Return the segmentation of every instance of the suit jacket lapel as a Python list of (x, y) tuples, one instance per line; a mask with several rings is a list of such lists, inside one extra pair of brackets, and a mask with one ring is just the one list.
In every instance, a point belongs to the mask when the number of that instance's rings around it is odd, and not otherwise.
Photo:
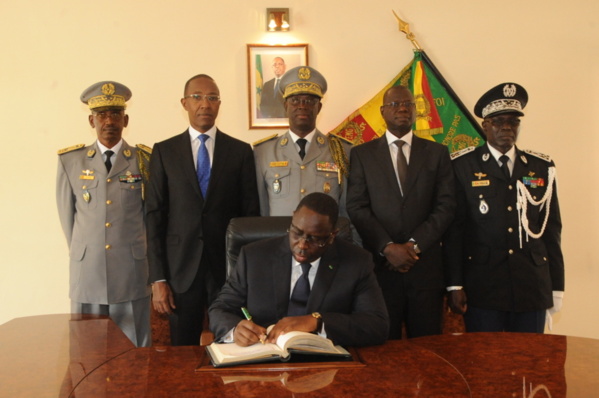
[(410, 150), (410, 158), (408, 168), (408, 172), (406, 184), (406, 187), (404, 187), (404, 197), (408, 195), (410, 191), (416, 182), (418, 178), (417, 177), (423, 165), (428, 157), (427, 155), (428, 149), (426, 140), (420, 138), (413, 134), (411, 149)]
[(489, 150), (488, 145), (483, 145), (477, 149), (477, 154), (480, 163), (485, 173), (498, 179), (507, 180), (501, 169), (497, 161), (493, 156)]
[[(223, 170), (227, 163), (228, 155), (229, 149), (230, 151), (230, 146), (223, 142), (226, 138), (222, 132), (218, 128), (215, 137), (214, 149), (211, 170), (210, 175), (210, 179), (207, 192), (207, 196), (210, 197), (213, 190), (215, 186), (217, 180), (217, 176), (222, 174)], [(199, 182), (198, 185), (199, 188)]]
[(280, 238), (280, 243), (276, 251), (276, 260), (272, 262), (271, 268), (272, 286), (274, 286), (276, 305), (278, 319), (280, 319), (287, 316), (288, 306), (291, 293), (290, 287), (291, 275), (292, 258), (289, 246), (289, 241), (286, 234), (285, 236)]
[(335, 278), (339, 265), (337, 257), (337, 250), (336, 245), (334, 242), (326, 251), (322, 257), (320, 262), (313, 286), (312, 285), (310, 296), (307, 305), (307, 312), (310, 313), (318, 310), (321, 306)]
[[(112, 157), (112, 165), (111, 169), (108, 173), (107, 177), (111, 178), (118, 175), (123, 174), (125, 170), (130, 168), (130, 163), (131, 159), (134, 155), (134, 151), (132, 151), (131, 147), (123, 140), (120, 152)], [(128, 158), (124, 153), (127, 149), (130, 154)]]
[[(308, 151), (305, 156), (303, 160), (304, 163), (308, 163), (318, 158), (324, 151), (328, 150), (328, 145), (326, 137), (319, 131), (317, 130), (314, 135), (309, 147)], [(319, 141), (323, 142), (322, 145)], [(298, 153), (298, 159), (299, 157), (299, 151)]]
[(102, 156), (102, 152), (98, 146), (97, 141), (95, 141), (91, 148), (95, 151), (93, 157), (87, 156), (87, 160), (86, 164), (88, 169), (94, 170), (96, 173), (95, 177), (99, 179), (100, 175), (104, 179), (107, 175), (106, 167), (103, 160)]
[(528, 173), (528, 163), (526, 163), (522, 160), (523, 156), (525, 159), (525, 156), (523, 152), (521, 152), (516, 146), (516, 158), (514, 164), (514, 168), (511, 175), (511, 178), (512, 182), (515, 178), (519, 178), (522, 176), (526, 176)]
[(179, 159), (182, 171), (188, 180), (191, 185), (193, 186), (194, 190), (199, 197), (203, 199), (199, 185), (193, 158), (190, 135), (189, 130), (186, 130), (185, 132), (179, 135), (179, 147), (181, 148), (180, 155), (177, 159)]
[(391, 187), (393, 193), (398, 200), (402, 200), (402, 197), (396, 172), (394, 168), (387, 140), (384, 135), (374, 141), (378, 144), (376, 144), (375, 151), (371, 156), (380, 166), (380, 171), (378, 178), (382, 178), (387, 180), (384, 185)]

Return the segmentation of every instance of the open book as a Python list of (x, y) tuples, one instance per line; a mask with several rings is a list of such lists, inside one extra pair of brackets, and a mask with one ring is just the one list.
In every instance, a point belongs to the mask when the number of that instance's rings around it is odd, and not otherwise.
[(279, 336), (275, 344), (268, 343), (264, 344), (259, 342), (251, 346), (242, 347), (234, 343), (229, 343), (221, 344), (213, 343), (206, 347), (209, 354), (215, 367), (229, 366), (233, 365), (266, 362), (271, 361), (288, 361), (293, 353), (297, 353), (313, 355), (330, 356), (337, 360), (351, 359), (351, 354), (341, 346), (335, 346), (330, 340), (315, 334), (297, 331), (293, 331)]

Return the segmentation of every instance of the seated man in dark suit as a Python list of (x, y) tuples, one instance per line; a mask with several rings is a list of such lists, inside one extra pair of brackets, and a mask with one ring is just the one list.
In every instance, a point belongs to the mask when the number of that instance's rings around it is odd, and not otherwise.
[[(338, 231), (334, 229), (338, 215), (338, 206), (335, 200), (323, 193), (312, 193), (302, 199), (294, 213), (288, 235), (252, 243), (242, 248), (236, 268), (209, 309), (210, 327), (217, 341), (234, 342), (242, 346), (252, 345), (265, 337), (268, 342), (275, 342), (279, 335), (293, 331), (315, 332), (332, 340), (335, 344), (357, 346), (382, 344), (387, 339), (389, 324), (388, 317), (381, 291), (374, 275), (371, 254), (347, 241), (335, 238)], [(241, 308), (245, 306), (253, 317), (252, 321), (245, 320)], [(266, 327), (270, 325), (275, 325), (267, 335)]]

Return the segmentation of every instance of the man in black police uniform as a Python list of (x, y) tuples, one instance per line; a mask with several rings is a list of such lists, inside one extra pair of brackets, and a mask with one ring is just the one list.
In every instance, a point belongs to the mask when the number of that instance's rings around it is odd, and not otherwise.
[(456, 179), (458, 208), (455, 220), (447, 235), (444, 247), (449, 278), (450, 306), (453, 311), (464, 315), (467, 332), (485, 331), (543, 332), (547, 313), (551, 321), (551, 314), (561, 309), (564, 286), (564, 263), (560, 244), (562, 227), (556, 188), (555, 166), (549, 156), (517, 148), (515, 144), (520, 130), (520, 122), (528, 97), (525, 89), (516, 83), (503, 83), (485, 93), (475, 106), (475, 114), (484, 119), (482, 125), (488, 144), (478, 148), (468, 148), (452, 156)]

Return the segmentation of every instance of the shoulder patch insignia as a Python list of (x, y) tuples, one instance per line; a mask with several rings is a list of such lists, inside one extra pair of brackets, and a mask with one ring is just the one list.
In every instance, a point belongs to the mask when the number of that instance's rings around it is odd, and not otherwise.
[(533, 150), (524, 149), (522, 151), (528, 154), (544, 160), (548, 162), (551, 162), (551, 157), (548, 155), (539, 152), (531, 151)]
[(147, 146), (143, 144), (137, 144), (136, 147), (145, 152), (149, 154), (153, 153), (152, 152), (152, 148)]
[(85, 144), (80, 144), (76, 145), (65, 148), (58, 150), (58, 155), (60, 155), (71, 152), (77, 150), (81, 149), (81, 148), (85, 147)]
[(263, 143), (271, 140), (278, 137), (278, 135), (276, 132), (275, 134), (268, 136), (252, 143), (252, 146), (256, 146)]
[(473, 146), (471, 146), (454, 152), (450, 154), (451, 161), (452, 160), (456, 159), (462, 156), (475, 150), (477, 148)]

